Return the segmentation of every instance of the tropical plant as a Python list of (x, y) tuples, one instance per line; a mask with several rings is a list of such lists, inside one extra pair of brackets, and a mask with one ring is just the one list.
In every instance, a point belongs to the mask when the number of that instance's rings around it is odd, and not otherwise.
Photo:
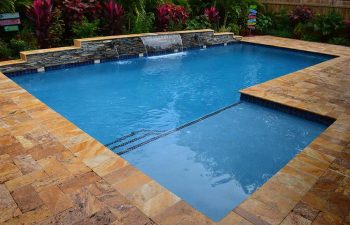
[(328, 43), (338, 45), (348, 45), (348, 46), (350, 45), (350, 41), (349, 38), (343, 37), (335, 37), (331, 38), (328, 42)]
[(89, 5), (81, 0), (64, 0), (60, 6), (65, 18), (65, 24), (69, 27), (74, 23), (82, 21), (85, 12), (89, 9)]
[(345, 29), (345, 23), (342, 18), (341, 15), (335, 12), (331, 12), (325, 15), (321, 15), (317, 16), (312, 24), (313, 29), (318, 35), (322, 36), (323, 41), (324, 40), (328, 40), (330, 37), (334, 36), (343, 29)]
[(72, 31), (75, 39), (76, 38), (84, 38), (93, 37), (97, 35), (99, 27), (99, 20), (97, 20), (90, 22), (86, 19), (88, 18), (83, 17), (82, 21), (73, 24)]
[(189, 16), (183, 6), (180, 6), (169, 3), (165, 4), (163, 4), (158, 6), (156, 9), (156, 22), (158, 31), (177, 30), (181, 30), (185, 27), (186, 21)]
[(144, 33), (151, 32), (153, 29), (155, 18), (154, 13), (147, 13), (144, 11), (138, 13), (133, 26), (132, 33)]
[(50, 43), (52, 47), (57, 47), (61, 46), (65, 44), (63, 41), (63, 36), (65, 29), (65, 25), (63, 17), (62, 12), (59, 8), (56, 8), (54, 11), (54, 15), (52, 23), (49, 30)]
[(54, 14), (53, 11), (53, 6), (51, 0), (34, 0), (33, 4), (34, 5), (27, 9), (27, 16), (32, 23), (34, 24), (35, 30), (35, 34), (37, 38), (40, 48), (46, 48), (50, 46), (49, 43), (49, 30), (52, 23)]
[(259, 2), (256, 0), (218, 0), (216, 1), (217, 5), (217, 9), (218, 7), (222, 13), (223, 11), (223, 17), (222, 26), (226, 27), (229, 21), (234, 22), (241, 26), (246, 25), (246, 19), (248, 11), (249, 5), (259, 5)]
[(313, 18), (313, 14), (312, 10), (308, 7), (303, 5), (299, 6), (297, 6), (294, 10), (290, 12), (289, 17), (290, 20), (293, 25), (295, 25), (299, 23), (304, 23), (312, 20)]
[(237, 35), (241, 34), (240, 33), (240, 29), (239, 25), (233, 22), (229, 24), (230, 31)]
[(210, 22), (209, 22), (207, 17), (203, 15), (202, 16), (198, 16), (193, 19), (187, 21), (186, 25), (186, 29), (190, 30), (203, 29), (210, 28), (211, 26)]
[(11, 13), (16, 11), (16, 9), (23, 7), (28, 7), (32, 4), (32, 0), (1, 0), (0, 3), (0, 13)]
[(123, 25), (123, 17), (125, 12), (123, 6), (119, 4), (113, 0), (110, 0), (104, 4), (104, 14), (107, 27), (106, 27), (109, 32), (110, 35), (118, 34), (122, 33)]
[(209, 21), (213, 23), (217, 23), (220, 18), (219, 13), (219, 11), (214, 7), (216, 6), (211, 6), (210, 8), (206, 8), (204, 11), (204, 15), (208, 18)]
[(261, 13), (259, 13), (257, 17), (256, 30), (257, 32), (261, 34), (265, 34), (268, 33), (269, 29), (271, 28), (273, 24), (272, 23), (272, 18), (268, 16)]
[(6, 42), (4, 40), (0, 39), (0, 58), (1, 60), (10, 58), (10, 57), (12, 53), (11, 49), (10, 48)]
[(211, 6), (210, 8), (206, 8), (204, 11), (205, 18), (206, 16), (208, 20), (212, 25), (212, 26), (216, 31), (219, 24), (220, 17), (219, 15), (219, 11), (214, 7), (216, 6)]

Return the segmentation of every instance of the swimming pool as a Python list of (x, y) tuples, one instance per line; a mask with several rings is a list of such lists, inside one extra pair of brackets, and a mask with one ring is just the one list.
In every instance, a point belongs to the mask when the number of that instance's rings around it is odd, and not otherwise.
[[(166, 132), (239, 101), (238, 90), (331, 59), (327, 56), (241, 43), (236, 43), (231, 45), (164, 55), (105, 63), (13, 77), (12, 79), (42, 101), (117, 153), (141, 145), (136, 150), (122, 154), (124, 158), (214, 220), (219, 220), (290, 160), (298, 151), (302, 149), (324, 130), (326, 126), (252, 104), (243, 102), (199, 122), (145, 145), (143, 143)], [(265, 160), (256, 163), (251, 174), (241, 172), (251, 170), (251, 161), (263, 159), (270, 156), (269, 164)], [(268, 140), (263, 134), (269, 134)], [(238, 137), (239, 141), (230, 137)], [(181, 183), (186, 183), (185, 189)]]

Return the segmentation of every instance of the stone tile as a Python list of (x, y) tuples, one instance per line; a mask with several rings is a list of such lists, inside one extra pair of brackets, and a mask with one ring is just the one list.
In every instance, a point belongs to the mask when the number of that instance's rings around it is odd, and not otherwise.
[(69, 208), (73, 207), (73, 203), (70, 198), (63, 193), (57, 186), (53, 186), (42, 189), (38, 194), (42, 200), (45, 204), (53, 214), (57, 214)]
[(93, 139), (82, 143), (80, 143), (69, 149), (71, 151), (78, 157), (83, 160), (87, 160), (95, 157), (99, 155), (108, 151), (103, 145)]
[(103, 204), (91, 193), (89, 191), (87, 187), (83, 187), (70, 193), (69, 195), (73, 202), (76, 208), (77, 208), (83, 212), (86, 216), (90, 216), (95, 213), (99, 211), (103, 208)]
[(41, 144), (37, 145), (27, 151), (35, 160), (40, 160), (56, 154), (66, 150), (66, 149), (63, 145), (58, 142), (49, 142), (51, 143)]
[(87, 189), (104, 205), (108, 207), (108, 208), (117, 218), (118, 223), (125, 224), (148, 224), (148, 223), (152, 224), (150, 219), (146, 216), (137, 208), (130, 203), (123, 195), (118, 192), (109, 184), (105, 181), (101, 180), (97, 182), (88, 186)]
[(120, 157), (117, 157), (115, 160), (114, 158), (106, 161), (102, 164), (93, 168), (93, 171), (102, 177), (108, 175), (106, 174), (110, 174), (112, 172), (122, 168), (130, 164), (127, 161)]
[(31, 185), (27, 185), (22, 187), (15, 190), (11, 193), (14, 199), (21, 211), (23, 213), (34, 210), (34, 209), (38, 208), (43, 205), (43, 203), (41, 199), (37, 193)]
[(307, 204), (303, 202), (300, 202), (294, 207), (293, 212), (294, 214), (303, 217), (308, 220), (311, 221), (315, 220), (320, 211)]
[(151, 199), (161, 193), (167, 190), (155, 181), (151, 181), (141, 186), (134, 192), (128, 195), (127, 196), (129, 200), (133, 202), (133, 204), (134, 204), (139, 207), (142, 208), (143, 205)]
[(4, 185), (0, 185), (0, 197), (1, 195), (0, 202), (0, 223), (10, 219), (14, 217), (18, 216), (22, 213), (21, 212), (17, 206), (17, 205), (8, 191)]
[(136, 191), (142, 186), (147, 183), (151, 181), (151, 179), (140, 171), (136, 172), (138, 173), (133, 174), (133, 176), (130, 176), (118, 182), (113, 184), (112, 186), (117, 189), (121, 193), (126, 195), (132, 193)]
[(42, 221), (52, 216), (52, 214), (44, 204), (43, 206), (31, 211), (29, 211), (19, 216), (9, 220), (4, 223), (4, 224), (9, 225), (28, 224), (38, 224)]
[(0, 164), (0, 184), (13, 179), (17, 177), (23, 176), (22, 175), (22, 174), (18, 167), (11, 162), (5, 162)]
[(131, 165), (127, 165), (127, 166), (121, 168), (113, 171), (104, 176), (103, 175), (103, 179), (107, 181), (108, 183), (113, 184), (120, 182), (128, 177), (134, 176), (135, 174), (140, 173), (136, 168)]
[(111, 213), (111, 212), (109, 209), (105, 208), (84, 219), (74, 224), (77, 225), (84, 225), (88, 224), (93, 225), (111, 224), (113, 222), (117, 219), (115, 215)]
[(313, 222), (301, 216), (294, 213), (290, 213), (283, 221), (281, 224), (282, 225), (309, 225)]
[(154, 221), (159, 224), (166, 225), (184, 224), (201, 225), (212, 224), (211, 220), (194, 209), (186, 203), (183, 201), (179, 201), (179, 202), (171, 207), (167, 208), (164, 209), (162, 213), (154, 217)]
[(46, 173), (50, 176), (55, 177), (53, 176), (60, 177), (67, 177), (71, 176), (71, 175), (68, 170), (66, 170), (64, 166), (59, 162), (56, 160), (55, 156), (50, 156), (46, 158), (44, 158), (38, 161), (41, 166)]
[(263, 203), (257, 200), (252, 198), (249, 198), (246, 200), (237, 207), (233, 211), (250, 222), (257, 224), (267, 225), (270, 224), (274, 225), (276, 224), (280, 224), (287, 215), (286, 213), (280, 213), (277, 209)]
[(84, 164), (78, 157), (74, 157), (67, 161), (62, 162), (62, 164), (65, 168), (65, 169), (69, 171), (70, 174), (74, 175), (78, 175), (83, 174), (89, 172), (91, 172), (91, 169)]
[(46, 220), (42, 220), (38, 225), (71, 225), (79, 222), (86, 218), (86, 216), (83, 211), (77, 208), (69, 208), (69, 209), (45, 219)]
[(152, 218), (153, 217), (160, 214), (166, 209), (174, 205), (180, 201), (182, 200), (179, 197), (167, 190), (164, 191), (145, 202), (143, 204), (137, 205), (147, 216)]
[(42, 169), (40, 165), (30, 156), (32, 155), (21, 155), (14, 157), (13, 161), (21, 171), (23, 174), (27, 174), (32, 172), (37, 171)]
[(43, 171), (34, 171), (34, 172), (21, 176), (17, 177), (14, 179), (7, 181), (5, 184), (8, 190), (11, 192), (26, 185), (31, 184), (37, 180), (48, 177), (46, 173)]
[(223, 219), (216, 223), (214, 224), (219, 225), (252, 225), (254, 224), (246, 220), (242, 217), (235, 213), (231, 211), (228, 215), (226, 215)]
[(330, 213), (323, 212), (319, 213), (319, 214), (315, 220), (312, 224), (315, 225), (341, 225), (342, 223), (342, 219)]
[(18, 141), (23, 147), (25, 149), (29, 149), (35, 146), (35, 142), (26, 138), (27, 137), (21, 136), (15, 136), (15, 137)]
[(76, 191), (81, 188), (97, 181), (101, 179), (101, 178), (94, 173), (93, 172), (89, 172), (78, 176), (73, 177), (64, 182), (60, 184), (59, 183), (59, 187), (63, 192), (68, 194), (72, 192)]
[[(91, 157), (80, 157), (78, 158), (82, 158), (84, 163), (90, 168), (94, 168), (98, 166), (103, 165), (106, 161), (111, 160), (117, 160), (118, 158), (118, 156), (116, 154), (109, 150), (105, 149), (105, 151), (101, 152), (101, 153)], [(76, 154), (80, 154), (83, 152), (80, 152)]]
[(137, 208), (134, 206), (130, 204), (124, 204), (117, 206), (113, 207), (109, 207), (110, 211), (117, 217), (117, 221), (123, 224), (143, 225), (147, 224), (152, 225), (154, 224), (150, 219)]
[(2, 154), (4, 155), (0, 155), (0, 164), (11, 163), (12, 163), (12, 160), (10, 155), (8, 154)]

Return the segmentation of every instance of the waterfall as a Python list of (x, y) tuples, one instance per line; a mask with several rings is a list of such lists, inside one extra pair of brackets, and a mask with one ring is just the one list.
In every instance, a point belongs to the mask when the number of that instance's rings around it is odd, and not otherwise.
[(116, 43), (113, 48), (115, 50), (115, 52), (116, 50), (118, 61), (120, 57)]
[(147, 36), (141, 37), (141, 39), (145, 47), (147, 53), (154, 52), (169, 50), (179, 50), (183, 51), (183, 45), (181, 36), (178, 34), (163, 34), (165, 35), (161, 35)]

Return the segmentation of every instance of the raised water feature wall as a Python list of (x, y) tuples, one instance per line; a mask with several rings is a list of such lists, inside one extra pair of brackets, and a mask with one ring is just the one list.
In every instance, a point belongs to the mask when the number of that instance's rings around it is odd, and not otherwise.
[(21, 52), (21, 59), (3, 62), (0, 62), (0, 71), (6, 74), (49, 70), (65, 65), (71, 65), (85, 63), (90, 64), (101, 60), (119, 58), (123, 58), (147, 55), (148, 53), (152, 53), (185, 49), (227, 43), (235, 41), (233, 33), (220, 33), (214, 34), (214, 30), (196, 30), (192, 31), (185, 31), (161, 33), (136, 34), (82, 39), (74, 40), (74, 46)]

